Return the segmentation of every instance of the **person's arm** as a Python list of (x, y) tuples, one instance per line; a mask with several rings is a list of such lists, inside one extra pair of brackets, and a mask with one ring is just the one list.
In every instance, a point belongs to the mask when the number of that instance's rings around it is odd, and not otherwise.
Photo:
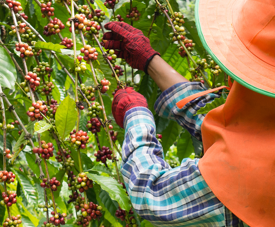
[(150, 62), (147, 69), (148, 73), (162, 91), (164, 91), (174, 85), (178, 83), (185, 82), (190, 82), (186, 78), (181, 75), (175, 70), (158, 55), (155, 55), (151, 61)]
[(123, 155), (123, 163), (121, 171), (123, 176), (126, 187), (134, 208), (140, 216), (148, 220), (156, 226), (161, 226), (165, 227), (172, 226), (225, 226), (227, 216), (223, 205), (215, 196), (202, 177), (198, 168), (198, 159), (193, 160), (189, 159), (184, 159), (179, 167), (172, 169), (163, 159), (163, 152), (162, 147), (156, 136), (156, 132), (154, 120), (152, 113), (146, 107), (136, 107), (127, 111), (124, 118), (125, 138), (122, 151)]

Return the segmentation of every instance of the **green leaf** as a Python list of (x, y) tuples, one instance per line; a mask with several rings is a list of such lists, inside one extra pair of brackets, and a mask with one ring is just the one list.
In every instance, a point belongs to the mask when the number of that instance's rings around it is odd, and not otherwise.
[(94, 185), (94, 189), (96, 193), (96, 197), (98, 202), (101, 207), (102, 205), (102, 209), (104, 212), (104, 218), (109, 221), (109, 222), (113, 224), (111, 225), (114, 227), (122, 227), (122, 226), (114, 216), (109, 212), (109, 208), (107, 206), (106, 208), (103, 202), (102, 202), (100, 197), (99, 195), (101, 190), (99, 186), (98, 185)]
[(100, 164), (96, 165), (91, 169), (86, 171), (90, 172), (89, 171), (103, 172), (109, 174), (111, 177), (112, 175), (112, 174), (110, 170), (106, 167), (102, 165), (98, 165)]
[(6, 27), (11, 30), (12, 30), (10, 25), (6, 24), (7, 23), (0, 22), (0, 25), (2, 25)]
[(143, 220), (141, 223), (141, 227), (154, 227), (154, 225), (147, 220)]
[(162, 133), (162, 143), (164, 154), (166, 154), (166, 153), (170, 147), (176, 140), (179, 135), (181, 128), (178, 124), (178, 123), (174, 121), (170, 121), (170, 122), (168, 126)]
[(212, 101), (214, 102), (208, 103), (198, 111), (197, 111), (196, 115), (202, 114), (206, 114), (212, 110), (222, 105), (226, 102), (226, 99), (221, 96), (221, 97), (215, 99)]
[[(24, 224), (22, 225), (27, 227), (32, 226), (37, 226), (39, 222), (39, 221), (36, 217), (32, 215), (28, 209), (26, 208), (22, 202), (22, 198), (19, 197), (17, 200), (17, 205), (18, 205), (20, 209), (21, 207), (21, 212), (20, 212), (21, 214), (26, 216), (27, 217), (29, 218), (27, 219), (26, 220), (25, 226)], [(33, 225), (30, 224), (32, 223)], [(23, 209), (23, 213), (22, 211)]]
[(32, 222), (28, 216), (22, 215), (21, 218), (22, 222), (22, 226), (25, 227), (35, 227), (35, 226)]
[(67, 96), (61, 103), (57, 110), (55, 115), (56, 125), (57, 130), (62, 139), (64, 140), (69, 134), (73, 129), (75, 125), (77, 118), (77, 113), (75, 101), (69, 96)]
[[(22, 144), (23, 146), (23, 147), (27, 144), (27, 140), (25, 140), (25, 132), (23, 131), (16, 143), (14, 147), (13, 148), (13, 149), (14, 154), (11, 160), (12, 164), (22, 149), (21, 148)], [(29, 122), (29, 123), (26, 128), (27, 131), (31, 134), (33, 134), (34, 122)]]
[(11, 89), (14, 89), (16, 79), (17, 75), (16, 69), (14, 64), (11, 58), (5, 49), (1, 46), (0, 47), (0, 65), (3, 67), (0, 67), (0, 85), (4, 87), (7, 87)]
[(123, 189), (122, 185), (118, 183), (115, 179), (109, 177), (101, 176), (95, 174), (87, 173), (88, 178), (91, 179), (100, 185), (102, 189), (106, 191), (109, 195), (111, 199), (117, 201), (122, 209), (128, 211), (129, 211), (131, 207), (131, 203), (127, 194), (126, 193), (125, 189)]
[(180, 163), (184, 158), (188, 158), (190, 155), (190, 154), (194, 152), (194, 146), (193, 148), (192, 138), (190, 134), (187, 130), (184, 130), (183, 133), (181, 133), (180, 137), (177, 142), (177, 155), (179, 159)]
[(32, 184), (27, 177), (23, 174), (17, 171), (13, 170), (16, 176), (16, 178), (20, 184), (20, 185), (22, 188), (23, 193), (27, 201), (30, 205), (36, 205), (37, 203), (37, 193), (36, 189)]
[(52, 127), (52, 125), (47, 123), (47, 122), (43, 120), (44, 121), (39, 121), (35, 123), (34, 128), (35, 132), (40, 133), (42, 133), (48, 130)]
[(35, 43), (35, 48), (37, 48), (47, 50), (52, 50), (58, 53), (61, 53), (61, 49), (67, 48), (63, 45), (58, 44), (54, 44), (50, 42), (45, 42), (39, 41)]
[(110, 16), (108, 10), (105, 6), (101, 0), (95, 0), (96, 5), (103, 11), (104, 11), (106, 16), (109, 17)]

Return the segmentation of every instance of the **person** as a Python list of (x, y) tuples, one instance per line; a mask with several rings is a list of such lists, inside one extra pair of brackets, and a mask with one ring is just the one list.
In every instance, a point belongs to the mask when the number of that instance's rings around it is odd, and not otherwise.
[(151, 76), (163, 92), (155, 103), (155, 110), (160, 116), (175, 120), (195, 137), (203, 142), (204, 156), (200, 159), (183, 159), (180, 166), (173, 169), (164, 161), (162, 147), (156, 137), (156, 130), (153, 116), (147, 107), (146, 99), (131, 88), (121, 89), (115, 94), (112, 106), (114, 117), (119, 126), (125, 128), (125, 137), (122, 150), (123, 165), (121, 171), (133, 206), (139, 215), (156, 226), (228, 226), (232, 227), (248, 225), (252, 227), (268, 227), (275, 226), (275, 141), (275, 37), (275, 2), (271, 0), (196, 0), (196, 24), (200, 38), (205, 48), (215, 61), (234, 81), (225, 104), (211, 111), (206, 115), (196, 114), (199, 109), (220, 96), (206, 89), (201, 82), (190, 82), (168, 65), (150, 45), (149, 40), (140, 31), (123, 22), (109, 22), (105, 27), (111, 31), (104, 34), (105, 48), (116, 49), (117, 56), (124, 58), (132, 67), (143, 70)]

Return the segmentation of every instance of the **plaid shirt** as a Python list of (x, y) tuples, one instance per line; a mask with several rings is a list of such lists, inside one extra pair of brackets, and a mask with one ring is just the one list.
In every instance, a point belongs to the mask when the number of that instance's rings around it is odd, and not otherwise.
[[(198, 165), (199, 159), (193, 160), (189, 158), (183, 159), (180, 167), (172, 169), (163, 159), (163, 154), (162, 147), (156, 136), (156, 129), (153, 115), (147, 108), (141, 107), (136, 107), (127, 111), (124, 118), (125, 138), (123, 145), (123, 157), (122, 173), (129, 196), (135, 209), (140, 216), (150, 221), (156, 226), (169, 227), (167, 226), (211, 227), (222, 226), (231, 227), (244, 226), (243, 222), (239, 219), (222, 204), (213, 193), (204, 180), (199, 170)], [(177, 108), (176, 103), (184, 98), (188, 96), (205, 90), (205, 88), (201, 83), (195, 82), (190, 83), (180, 83), (175, 85), (164, 91), (158, 99), (155, 105), (155, 110), (159, 115), (167, 118), (176, 120), (180, 125), (188, 130), (192, 135), (201, 140), (201, 125), (205, 115), (200, 115), (194, 116), (199, 109), (219, 95), (214, 94), (209, 94), (194, 100), (181, 109)]]

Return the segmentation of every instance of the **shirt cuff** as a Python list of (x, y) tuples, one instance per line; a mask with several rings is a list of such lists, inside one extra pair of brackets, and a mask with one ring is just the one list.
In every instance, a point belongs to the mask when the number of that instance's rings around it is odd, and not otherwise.
[[(175, 107), (176, 103), (189, 96), (203, 91), (207, 90), (202, 83), (198, 82), (181, 82), (183, 83), (178, 83), (172, 86), (163, 92), (159, 97), (156, 102), (154, 106), (154, 108), (156, 112), (159, 116), (164, 117), (170, 119), (174, 119), (174, 115), (171, 110)], [(191, 101), (192, 102), (195, 100)]]

